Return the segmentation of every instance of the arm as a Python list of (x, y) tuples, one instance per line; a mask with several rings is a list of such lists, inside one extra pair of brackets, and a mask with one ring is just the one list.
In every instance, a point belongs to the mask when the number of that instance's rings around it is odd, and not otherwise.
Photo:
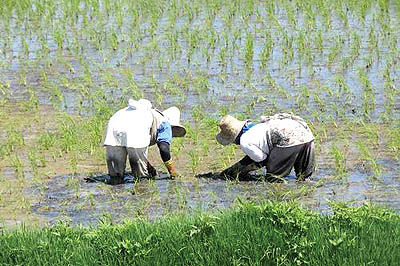
[(243, 151), (252, 161), (256, 162), (260, 162), (266, 159), (268, 156), (261, 148), (256, 145), (250, 143), (246, 143), (248, 144), (241, 145), (241, 147)]
[(176, 168), (175, 167), (174, 163), (171, 158), (170, 148), (170, 144), (166, 142), (161, 142), (157, 143), (158, 146), (160, 151), (160, 155), (167, 169), (170, 174), (171, 178), (173, 178), (177, 176)]
[(261, 167), (261, 165), (253, 160), (248, 156), (246, 155), (245, 157), (241, 159), (241, 160), (230, 167), (221, 172), (221, 176), (227, 179), (237, 178), (238, 177), (239, 179), (247, 174), (252, 171), (256, 170)]
[(251, 129), (242, 135), (239, 142), (242, 149), (246, 155), (244, 158), (229, 168), (223, 171), (221, 175), (226, 178), (232, 178), (240, 177), (245, 175), (249, 172), (257, 169), (261, 167), (261, 165), (259, 162), (263, 161), (268, 156), (267, 149), (265, 149), (263, 144), (266, 142), (265, 137), (265, 130), (264, 126), (256, 125)]
[(169, 123), (165, 121), (160, 124), (160, 125), (158, 129), (157, 136), (157, 144), (159, 148), (160, 152), (160, 155), (172, 179), (173, 178), (177, 176), (176, 168), (171, 158), (170, 148), (170, 144), (172, 140), (172, 129), (170, 123)]
[(170, 148), (170, 144), (166, 142), (158, 142), (157, 145), (159, 149), (161, 158), (164, 163), (170, 160), (171, 158)]
[(267, 158), (269, 153), (268, 128), (266, 128), (265, 124), (258, 124), (250, 130), (241, 136), (240, 143), (241, 148), (246, 155), (250, 157), (253, 161), (257, 162), (261, 162)]
[(247, 166), (251, 164), (251, 163), (255, 163), (254, 162), (250, 157), (246, 155), (246, 156), (242, 158), (239, 162), (242, 164), (240, 165)]

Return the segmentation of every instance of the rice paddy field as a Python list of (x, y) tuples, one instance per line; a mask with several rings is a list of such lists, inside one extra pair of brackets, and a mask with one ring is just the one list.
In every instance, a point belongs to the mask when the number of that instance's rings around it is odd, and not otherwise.
[[(296, 202), (303, 207), (324, 215), (333, 213), (332, 202), (360, 206), (368, 202), (400, 212), (400, 0), (286, 0), (276, 1), (240, 0), (137, 0), (0, 0), (0, 228), (5, 230), (23, 225), (44, 227), (62, 222), (72, 225), (95, 226), (100, 222), (118, 223), (126, 219), (143, 219), (153, 221), (161, 217), (235, 208), (239, 202)], [(244, 156), (237, 146), (222, 147), (215, 140), (219, 119), (226, 113), (258, 122), (260, 115), (271, 115), (277, 112), (293, 112), (308, 121), (316, 138), (317, 170), (309, 181), (297, 182), (293, 174), (280, 183), (271, 183), (263, 180), (261, 172), (249, 181), (225, 181), (211, 177)], [(127, 184), (112, 186), (102, 183), (86, 183), (85, 178), (105, 175), (107, 171), (102, 140), (107, 121), (116, 110), (126, 106), (129, 99), (147, 98), (161, 111), (173, 105), (180, 107), (182, 121), (188, 132), (184, 138), (172, 140), (172, 152), (180, 176), (169, 181), (156, 147), (150, 147), (149, 157), (161, 175), (154, 180), (143, 179)]]

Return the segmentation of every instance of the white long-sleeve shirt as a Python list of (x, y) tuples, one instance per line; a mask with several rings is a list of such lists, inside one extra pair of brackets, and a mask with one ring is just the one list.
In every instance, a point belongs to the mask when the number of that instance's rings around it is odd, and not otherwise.
[(153, 120), (153, 116), (150, 109), (137, 109), (130, 107), (126, 107), (116, 112), (110, 119), (107, 126), (105, 138), (104, 145), (115, 146), (119, 146), (135, 148), (143, 148), (149, 146), (151, 137), (150, 132), (152, 126)]
[(107, 126), (104, 145), (113, 146), (120, 146), (132, 148), (142, 148), (154, 145), (159, 142), (164, 142), (171, 143), (172, 139), (172, 131), (171, 126), (167, 119), (157, 110), (142, 107), (138, 108), (133, 106), (129, 106), (116, 112), (110, 119)]
[[(275, 147), (289, 147), (309, 142), (314, 140), (314, 136), (306, 123), (301, 118), (285, 114), (279, 114), (267, 118), (267, 121), (258, 124), (252, 127), (241, 136), (240, 141), (240, 145), (245, 154), (247, 155), (256, 162), (261, 162), (267, 158), (271, 150)], [(296, 118), (294, 120), (290, 117)]]

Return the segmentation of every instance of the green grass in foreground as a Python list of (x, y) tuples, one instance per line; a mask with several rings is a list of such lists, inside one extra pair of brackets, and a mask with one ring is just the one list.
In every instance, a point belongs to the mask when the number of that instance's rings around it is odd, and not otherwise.
[(292, 203), (266, 203), (260, 206), (249, 203), (240, 203), (237, 207), (219, 214), (201, 214), (166, 218), (153, 223), (141, 220), (129, 221), (119, 225), (112, 225), (104, 222), (94, 228), (77, 228), (61, 224), (36, 230), (24, 228), (11, 232), (5, 232), (0, 235), (0, 265), (116, 265), (120, 264), (133, 265), (237, 265), (241, 264), (260, 265), (280, 264), (289, 265), (303, 264), (320, 265), (398, 265), (400, 258), (400, 215), (369, 205), (358, 207), (349, 207), (337, 204), (333, 205), (334, 215), (324, 216), (302, 208)]

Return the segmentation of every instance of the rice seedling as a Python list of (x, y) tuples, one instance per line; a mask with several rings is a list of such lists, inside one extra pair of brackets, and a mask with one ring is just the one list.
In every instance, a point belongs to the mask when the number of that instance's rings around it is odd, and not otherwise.
[(23, 196), (19, 197), (17, 201), (18, 201), (18, 208), (22, 210), (28, 210), (31, 206), (30, 202), (28, 198), (26, 196), (22, 195)]
[(375, 101), (375, 94), (373, 90), (373, 88), (369, 79), (367, 75), (363, 69), (359, 68), (358, 72), (359, 78), (363, 86), (362, 102), (363, 110), (364, 115), (368, 118), (370, 114), (370, 113), (374, 111), (376, 102)]
[(384, 87), (385, 95), (385, 100), (384, 107), (385, 111), (381, 115), (383, 121), (388, 122), (392, 120), (393, 118), (393, 112), (395, 103), (395, 99), (397, 92), (397, 90), (395, 86), (392, 82), (385, 82), (385, 89)]
[(32, 171), (36, 174), (38, 170), (39, 165), (40, 167), (39, 160), (39, 156), (37, 151), (35, 150), (30, 150), (28, 153), (28, 157)]
[(367, 163), (367, 165), (366, 166), (371, 168), (373, 172), (374, 176), (374, 178), (378, 178), (381, 176), (382, 172), (382, 168), (379, 164), (376, 159), (376, 154), (373, 155), (370, 150), (363, 141), (358, 141), (356, 144), (358, 151), (359, 149), (360, 154), (360, 158), (362, 161)]
[(334, 145), (330, 147), (332, 148), (331, 149), (330, 153), (333, 155), (335, 162), (335, 174), (340, 178), (342, 178), (346, 176), (347, 175), (346, 158), (345, 154), (335, 145)]
[(328, 66), (331, 66), (336, 58), (340, 53), (344, 42), (341, 36), (339, 35), (340, 36), (335, 36), (334, 40), (335, 39), (336, 40), (335, 43), (330, 50), (329, 54), (328, 55)]
[(39, 149), (44, 150), (49, 150), (55, 144), (56, 140), (56, 136), (54, 133), (46, 132), (39, 137), (38, 141)]
[(375, 125), (373, 124), (366, 124), (366, 123), (362, 121), (360, 122), (361, 126), (359, 129), (361, 132), (359, 133), (363, 134), (363, 138), (367, 138), (368, 142), (374, 146), (374, 148), (378, 148), (379, 144), (380, 129)]
[(266, 38), (265, 43), (265, 44), (261, 53), (261, 69), (265, 69), (266, 65), (272, 54), (273, 48), (273, 42), (269, 33), (267, 32), (265, 35)]
[(378, 47), (378, 38), (375, 33), (376, 32), (373, 25), (371, 25), (368, 35), (368, 46), (371, 51), (376, 51)]
[(252, 33), (248, 32), (247, 31), (245, 42), (245, 46), (244, 59), (246, 67), (251, 67), (253, 61), (254, 49), (254, 38)]
[(65, 36), (65, 30), (60, 28), (58, 28), (54, 31), (53, 36), (53, 38), (56, 43), (59, 50), (62, 50), (64, 48)]
[(70, 156), (69, 164), (70, 170), (71, 168), (72, 173), (77, 174), (78, 172), (78, 163), (79, 159), (77, 154), (76, 153), (72, 153), (68, 156)]
[(17, 178), (20, 180), (24, 180), (25, 178), (24, 170), (24, 166), (21, 159), (20, 158), (17, 154), (13, 154), (10, 159), (11, 159), (11, 164), (14, 169), (15, 169)]
[(188, 203), (187, 194), (184, 188), (180, 186), (175, 186), (174, 188), (177, 204), (180, 211), (183, 211), (187, 209), (188, 207)]
[(24, 102), (24, 110), (27, 111), (37, 111), (39, 107), (39, 101), (34, 90), (32, 88), (28, 87), (27, 89), (29, 96), (29, 97), (28, 101)]
[(6, 155), (9, 155), (18, 150), (18, 148), (23, 147), (25, 143), (24, 137), (21, 132), (17, 131), (14, 127), (10, 126), (12, 127), (8, 128), (6, 132), (7, 136), (7, 142), (6, 142), (4, 147)]
[(305, 110), (308, 104), (309, 99), (311, 95), (310, 96), (310, 92), (308, 88), (304, 86), (301, 90), (301, 91), (297, 97), (296, 96), (296, 100), (297, 108), (300, 110)]
[(221, 47), (219, 53), (219, 58), (221, 66), (223, 69), (226, 68), (227, 64), (226, 53), (227, 49), (225, 47)]
[(68, 153), (73, 150), (75, 145), (76, 146), (79, 142), (78, 131), (77, 132), (76, 122), (72, 117), (66, 116), (65, 116), (59, 127), (59, 133), (61, 134), (58, 139), (57, 143), (59, 146), (62, 152), (64, 152)]
[(392, 152), (397, 161), (398, 159), (399, 161), (400, 155), (399, 157), (400, 145), (400, 133), (399, 135), (400, 130), (399, 127), (396, 127), (389, 129), (388, 136), (389, 134), (389, 138), (387, 146)]
[(1, 82), (0, 83), (0, 95), (2, 96), (0, 100), (5, 101), (12, 96), (12, 94), (10, 90), (10, 85), (11, 87), (10, 81), (6, 81), (5, 83)]
[(199, 151), (191, 150), (187, 152), (187, 153), (190, 159), (190, 166), (193, 174), (196, 174), (197, 170), (198, 167), (200, 162), (200, 158), (198, 152)]

